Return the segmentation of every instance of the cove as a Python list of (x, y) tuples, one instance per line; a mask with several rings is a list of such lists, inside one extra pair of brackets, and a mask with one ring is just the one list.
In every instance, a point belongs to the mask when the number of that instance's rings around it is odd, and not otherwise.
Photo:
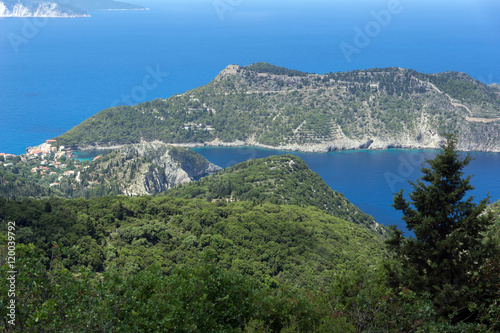
[[(204, 147), (193, 149), (211, 162), (224, 168), (251, 159), (262, 158), (274, 155), (291, 154), (302, 158), (315, 173), (316, 171), (332, 189), (343, 194), (349, 200), (366, 213), (371, 215), (380, 223), (386, 225), (396, 225), (408, 235), (410, 234), (406, 228), (405, 222), (401, 220), (401, 214), (392, 207), (394, 193), (401, 189), (405, 191), (407, 198), (411, 187), (407, 181), (414, 181), (422, 175), (420, 171), (421, 165), (424, 160), (433, 158), (438, 151), (434, 150), (404, 150), (400, 149), (380, 150), (361, 150), (324, 153), (307, 153), (282, 151), (248, 147)], [(474, 159), (464, 171), (464, 175), (474, 175), (470, 183), (476, 188), (470, 192), (476, 202), (490, 194), (492, 203), (500, 199), (500, 154), (492, 153), (472, 152)]]

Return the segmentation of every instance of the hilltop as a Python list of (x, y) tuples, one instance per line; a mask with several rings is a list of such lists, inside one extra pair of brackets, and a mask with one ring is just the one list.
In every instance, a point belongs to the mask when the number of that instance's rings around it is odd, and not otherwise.
[(312, 206), (325, 211), (337, 217), (363, 227), (382, 233), (385, 229), (376, 222), (374, 218), (364, 213), (341, 194), (331, 189), (318, 174), (312, 171), (302, 159), (291, 155), (282, 155), (243, 162), (228, 168), (216, 174), (205, 177), (198, 181), (184, 184), (168, 190), (164, 195), (185, 198), (196, 198), (214, 202), (219, 201), (231, 202), (236, 201), (249, 201), (255, 204), (269, 203), (305, 206)]
[(243, 67), (235, 65), (227, 66), (210, 84), (167, 99), (160, 99), (132, 106), (122, 106), (104, 110), (57, 138), (58, 141), (75, 149), (153, 141), (189, 146), (233, 146), (250, 145), (274, 149), (322, 152), (347, 149), (428, 148), (440, 148), (443, 141), (442, 133), (457, 133), (459, 150), (500, 152), (500, 89), (495, 85), (486, 85), (463, 73), (453, 72), (426, 74), (402, 68), (369, 69), (320, 75), (291, 70), (263, 63)]

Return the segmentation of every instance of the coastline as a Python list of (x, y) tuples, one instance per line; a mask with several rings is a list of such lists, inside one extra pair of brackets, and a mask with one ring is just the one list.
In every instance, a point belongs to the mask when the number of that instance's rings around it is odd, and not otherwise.
[[(201, 143), (170, 143), (166, 142), (166, 144), (185, 148), (222, 147), (234, 148), (243, 147), (252, 147), (271, 150), (310, 153), (325, 153), (337, 151), (361, 151), (366, 150), (379, 151), (395, 149), (408, 150), (440, 150), (442, 141), (439, 141), (433, 144), (418, 144), (407, 142), (393, 143), (381, 142), (363, 143), (353, 140), (349, 140), (349, 142), (335, 143), (311, 144), (302, 145), (297, 144), (274, 146), (261, 144), (253, 140), (227, 142), (223, 142), (218, 140)], [(97, 144), (93, 145), (79, 145), (68, 147), (69, 150), (74, 151), (111, 150), (120, 148), (128, 144)], [(500, 153), (500, 149), (466, 149), (465, 144), (463, 147), (459, 147), (458, 151), (469, 152), (496, 153)], [(158, 142), (164, 142), (156, 140), (151, 143)]]
[(91, 11), (148, 11), (151, 9), (149, 8), (132, 8), (130, 9), (104, 9), (88, 10)]
[(89, 14), (73, 14), (69, 15), (20, 15), (0, 15), (0, 18), (49, 18), (62, 19), (83, 18), (89, 18), (92, 16)]
[(63, 12), (60, 13), (56, 12), (51, 12), (44, 14), (34, 15), (32, 11), (25, 12), (26, 15), (16, 15), (15, 12), (9, 12), (9, 15), (0, 15), (0, 18), (89, 18), (93, 16), (87, 12), (98, 11), (149, 11), (151, 8), (142, 7), (140, 8), (109, 8), (86, 10), (85, 12), (81, 13), (68, 14)]

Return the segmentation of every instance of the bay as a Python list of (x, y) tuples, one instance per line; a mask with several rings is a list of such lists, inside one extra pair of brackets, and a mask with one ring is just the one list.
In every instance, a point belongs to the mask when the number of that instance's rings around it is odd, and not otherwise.
[(72, 158), (76, 160), (83, 161), (91, 161), (96, 157), (100, 155), (104, 154), (110, 151), (111, 150), (103, 150), (95, 149), (97, 150), (79, 151), (74, 151), (73, 154)]
[[(405, 224), (401, 219), (401, 214), (392, 207), (394, 193), (402, 189), (408, 194), (412, 189), (407, 181), (414, 181), (421, 176), (420, 168), (425, 159), (432, 159), (438, 151), (430, 150), (395, 150), (371, 151), (367, 150), (334, 152), (326, 153), (308, 153), (280, 151), (250, 147), (229, 148), (223, 147), (205, 147), (193, 149), (215, 164), (224, 168), (251, 159), (268, 157), (272, 155), (291, 154), (302, 158), (315, 173), (316, 171), (332, 189), (344, 194), (346, 198), (366, 213), (371, 215), (380, 223), (387, 225), (397, 225), (406, 235), (410, 235)], [(474, 159), (464, 171), (465, 175), (474, 175), (470, 183), (476, 188), (469, 194), (475, 197), (475, 202), (487, 197), (489, 192), (492, 201), (500, 200), (500, 154), (492, 153), (472, 153)]]

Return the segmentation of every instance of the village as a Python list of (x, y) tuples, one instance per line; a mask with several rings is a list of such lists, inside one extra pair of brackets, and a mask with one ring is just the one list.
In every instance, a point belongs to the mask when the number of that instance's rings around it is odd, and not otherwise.
[(76, 175), (75, 179), (78, 183), (80, 177), (80, 173), (89, 168), (89, 161), (79, 161), (73, 158), (73, 154), (63, 146), (57, 145), (57, 140), (47, 140), (43, 143), (33, 147), (26, 148), (26, 153), (18, 156), (12, 154), (0, 153), (0, 165), (3, 166), (4, 170), (9, 171), (15, 174), (20, 174), (28, 179), (36, 180), (37, 182), (47, 186), (56, 188), (60, 186), (62, 180), (66, 177)]

